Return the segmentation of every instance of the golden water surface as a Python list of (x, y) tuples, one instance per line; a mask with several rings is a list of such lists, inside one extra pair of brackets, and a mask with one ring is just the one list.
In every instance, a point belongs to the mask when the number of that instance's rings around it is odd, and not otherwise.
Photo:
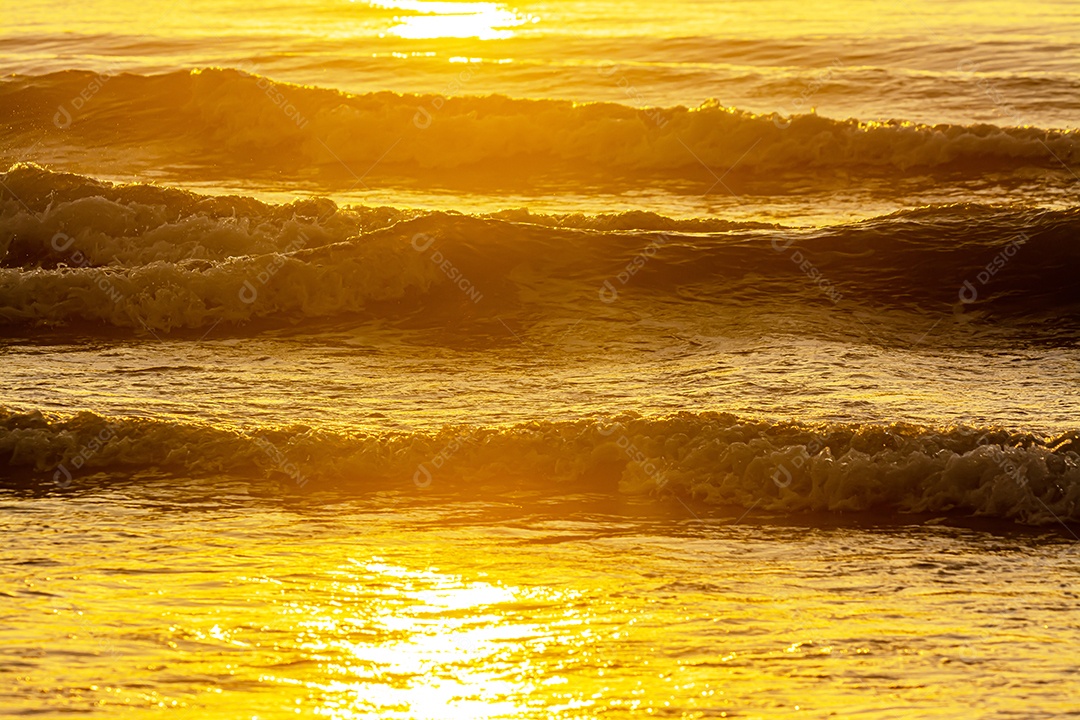
[(5, 492), (2, 502), (0, 707), (39, 716), (162, 717), (239, 718), (327, 717), (331, 718), (712, 717), (1016, 717), (1063, 716), (1076, 711), (1076, 551), (1057, 535), (1007, 535), (919, 524), (859, 528), (761, 524), (752, 514), (710, 515), (678, 505), (614, 504), (610, 498), (514, 496), (417, 499), (410, 494), (297, 501), (251, 497), (242, 485), (208, 486), (202, 496), (177, 495), (165, 482), (59, 498)]

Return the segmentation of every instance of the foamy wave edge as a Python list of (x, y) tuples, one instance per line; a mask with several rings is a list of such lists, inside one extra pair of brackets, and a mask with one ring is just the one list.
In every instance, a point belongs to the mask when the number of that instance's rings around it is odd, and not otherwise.
[[(871, 310), (887, 308), (894, 297), (905, 310), (953, 310), (957, 324), (980, 312), (995, 323), (1018, 322), (1066, 337), (1073, 332), (1080, 287), (1075, 279), (1080, 208), (1045, 210), (1023, 206), (946, 205), (907, 210), (861, 222), (804, 230), (717, 218), (677, 220), (652, 213), (630, 212), (597, 216), (533, 214), (520, 209), (479, 216), (377, 207), (340, 207), (326, 197), (273, 205), (247, 197), (209, 197), (170, 187), (118, 185), (20, 163), (0, 177), (0, 326), (71, 328), (83, 333), (118, 328), (157, 332), (299, 326), (310, 321), (355, 323), (376, 317), (426, 327), (440, 324), (443, 313), (491, 325), (496, 314), (587, 307), (602, 315), (621, 294), (645, 302), (689, 289), (691, 298), (717, 306), (761, 307), (796, 296), (798, 308), (830, 308), (825, 299), (845, 298)], [(828, 285), (802, 282), (795, 259), (809, 259)]]
[(716, 505), (750, 507), (777, 514), (853, 512), (886, 515), (918, 513), (987, 517), (1034, 525), (1080, 521), (1080, 432), (1071, 432), (1056, 438), (978, 427), (931, 428), (912, 425), (810, 425), (747, 419), (721, 413), (681, 413), (664, 417), (623, 416), (558, 422), (539, 421), (507, 427), (454, 426), (427, 432), (340, 433), (305, 426), (235, 429), (160, 420), (105, 417), (88, 412), (66, 417), (0, 410), (0, 456), (4, 475), (60, 490), (107, 481), (111, 475), (163, 471), (178, 478), (199, 478), (225, 474), (262, 479), (287, 490), (309, 492), (313, 490), (362, 491), (390, 486), (420, 492), (478, 486), (513, 487), (520, 482), (542, 483), (556, 489), (617, 488), (620, 493), (674, 495)]

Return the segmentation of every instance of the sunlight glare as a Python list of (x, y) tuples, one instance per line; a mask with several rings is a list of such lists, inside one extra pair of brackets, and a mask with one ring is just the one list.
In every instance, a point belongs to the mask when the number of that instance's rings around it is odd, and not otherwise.
[(351, 679), (308, 685), (321, 691), (324, 701), (319, 714), (336, 718), (371, 717), (375, 711), (382, 717), (440, 718), (519, 717), (524, 711), (511, 698), (527, 696), (530, 689), (528, 682), (507, 680), (500, 676), (502, 667), (523, 655), (527, 641), (546, 635), (537, 625), (503, 622), (498, 606), (520, 601), (518, 589), (448, 575), (433, 569), (412, 569), (378, 561), (360, 564), (364, 572), (358, 576), (348, 566), (338, 572), (352, 581), (338, 586), (354, 598), (344, 605), (354, 607), (352, 618), (324, 612), (301, 624), (309, 641), (305, 644), (313, 654), (326, 659), (330, 674)]
[(478, 2), (431, 0), (369, 0), (369, 4), (374, 7), (402, 10), (412, 14), (393, 17), (396, 25), (390, 29), (389, 34), (405, 39), (476, 38), (481, 40), (506, 39), (515, 36), (511, 28), (539, 21), (535, 16), (521, 14), (503, 5), (492, 2)]

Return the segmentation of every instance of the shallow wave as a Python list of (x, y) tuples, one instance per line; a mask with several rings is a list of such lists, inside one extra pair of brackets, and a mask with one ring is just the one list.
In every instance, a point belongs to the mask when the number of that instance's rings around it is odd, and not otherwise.
[[(320, 247), (424, 215), (421, 211), (359, 206), (340, 207), (325, 197), (275, 205), (240, 196), (206, 196), (175, 188), (135, 184), (114, 184), (75, 174), (52, 171), (32, 163), (18, 163), (0, 175), (0, 267), (54, 267), (70, 260), (77, 251), (88, 265), (138, 266), (157, 261), (220, 260), (302, 247)], [(652, 212), (632, 211), (595, 216), (577, 214), (547, 215), (516, 209), (494, 213), (492, 219), (525, 224), (602, 231), (645, 230), (680, 232), (714, 232), (734, 229), (775, 228), (765, 223), (732, 222), (716, 218), (673, 219)]]
[(229, 429), (159, 420), (103, 417), (87, 412), (64, 418), (0, 409), (0, 471), (12, 480), (64, 489), (102, 481), (110, 475), (164, 472), (182, 479), (224, 474), (262, 478), (288, 490), (367, 490), (395, 485), (419, 492), (442, 488), (538, 484), (561, 490), (592, 487), (633, 494), (673, 494), (718, 505), (742, 506), (780, 514), (813, 512), (922, 513), (991, 517), (1032, 524), (1080, 521), (1080, 434), (1073, 432), (1055, 438), (977, 427), (930, 428), (912, 425), (809, 425), (752, 420), (721, 413), (682, 413), (666, 417), (626, 416), (558, 422), (539, 421), (507, 427), (452, 426), (436, 432), (335, 433), (309, 427)]
[(157, 261), (216, 260), (272, 252), (295, 244), (302, 235), (307, 248), (340, 241), (365, 231), (386, 227), (411, 215), (407, 212), (386, 208), (357, 207), (343, 213), (330, 199), (311, 199), (273, 206), (245, 196), (206, 196), (174, 188), (142, 184), (114, 184), (79, 175), (52, 171), (31, 163), (19, 163), (0, 176), (0, 267), (52, 267), (67, 261), (78, 251), (88, 265), (138, 266)]
[[(1080, 131), (1057, 131), (989, 125), (919, 125), (901, 120), (868, 124), (809, 115), (757, 115), (710, 102), (695, 108), (677, 107), (637, 109), (614, 103), (575, 104), (569, 101), (383, 93), (352, 95), (332, 90), (286, 84), (232, 69), (210, 69), (145, 76), (126, 74), (107, 76), (77, 70), (0, 81), (0, 117), (14, 135), (37, 140), (45, 129), (69, 147), (124, 148), (153, 155), (162, 162), (224, 164), (241, 173), (307, 170), (314, 166), (333, 168), (360, 179), (375, 167), (410, 176), (473, 170), (494, 172), (502, 179), (531, 175), (543, 168), (580, 176), (615, 178), (643, 174), (713, 174), (738, 166), (740, 171), (767, 175), (815, 172), (826, 170), (886, 173), (938, 170), (978, 175), (988, 170), (1057, 169), (1080, 160)], [(466, 86), (470, 69), (465, 68), (456, 86)]]
[(290, 326), (318, 319), (378, 319), (427, 325), (450, 322), (467, 331), (473, 321), (530, 323), (587, 310), (600, 319), (623, 307), (643, 315), (668, 313), (676, 321), (720, 323), (730, 314), (733, 325), (774, 326), (777, 314), (795, 315), (809, 333), (837, 310), (876, 313), (895, 326), (894, 311), (913, 317), (947, 314), (961, 324), (970, 320), (1069, 334), (1080, 321), (1080, 283), (1074, 271), (1080, 260), (1080, 209), (1049, 211), (1019, 206), (951, 205), (919, 208), (866, 221), (810, 230), (710, 219), (675, 221), (650, 213), (623, 213), (597, 217), (537, 215), (518, 210), (483, 216), (359, 207), (340, 208), (327, 199), (272, 205), (241, 197), (209, 198), (169, 188), (115, 185), (20, 164), (4, 175), (0, 199), (0, 324), (163, 331), (274, 325)]

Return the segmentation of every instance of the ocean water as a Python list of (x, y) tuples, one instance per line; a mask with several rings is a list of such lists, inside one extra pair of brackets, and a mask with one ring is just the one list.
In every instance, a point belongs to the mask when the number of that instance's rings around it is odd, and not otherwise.
[(548, 2), (318, 1), (263, 4), (116, 0), (78, 4), (29, 1), (0, 7), (0, 522), (3, 526), (0, 646), (0, 713), (41, 716), (270, 718), (771, 717), (1077, 717), (1077, 555), (1080, 527), (1080, 204), (1080, 6), (1067, 2)]

